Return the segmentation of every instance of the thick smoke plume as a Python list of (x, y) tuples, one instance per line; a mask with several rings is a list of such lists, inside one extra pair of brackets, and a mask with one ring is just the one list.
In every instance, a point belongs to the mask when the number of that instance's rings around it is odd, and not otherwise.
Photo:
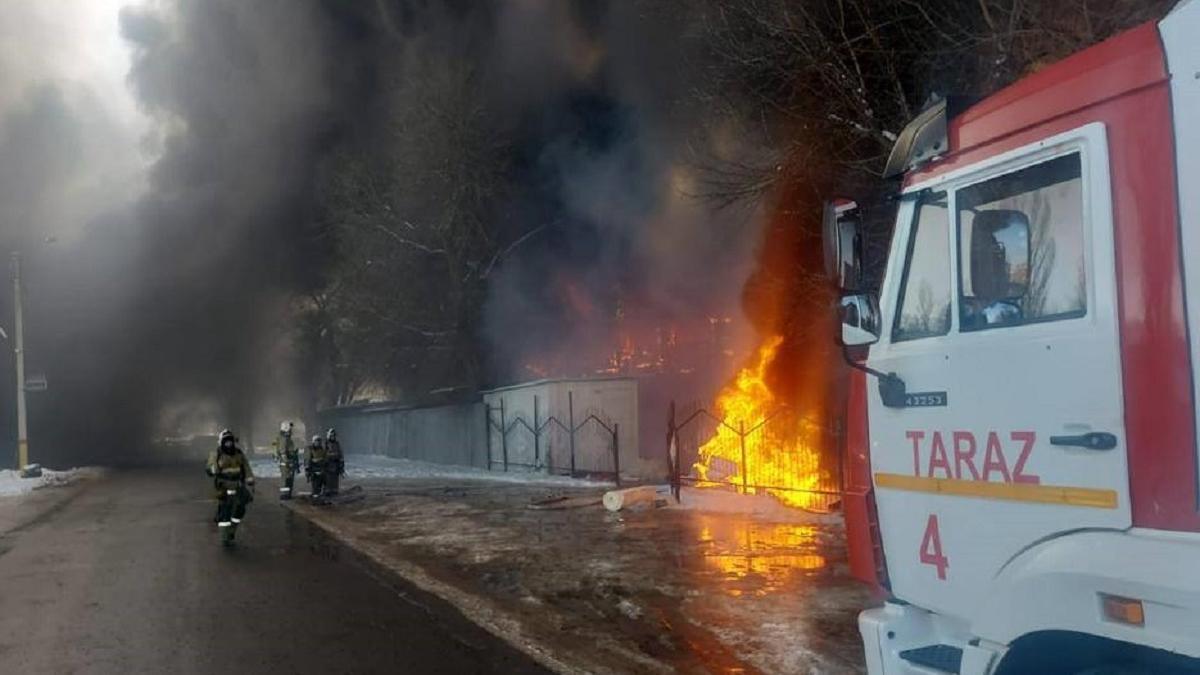
[[(47, 373), (53, 388), (49, 393), (30, 394), (31, 426), (37, 449), (48, 452), (33, 458), (47, 461), (82, 455), (101, 442), (89, 437), (89, 430), (114, 429), (130, 422), (116, 419), (118, 406), (101, 411), (93, 402), (104, 401), (109, 386), (122, 387), (112, 367), (118, 344), (104, 328), (116, 322), (131, 287), (120, 280), (121, 270), (135, 261), (127, 226), (130, 204), (142, 192), (145, 166), (140, 144), (147, 129), (131, 98), (123, 93), (128, 64), (116, 25), (116, 7), (110, 2), (80, 3), (52, 0), (45, 2), (9, 2), (0, 6), (0, 179), (0, 254), (5, 271), (0, 300), (0, 323), (10, 335), (1, 345), (12, 354), (13, 306), (9, 272), (10, 252), (21, 251), (25, 265), (27, 364), (29, 373)], [(5, 466), (16, 448), (15, 381), (12, 358), (0, 359), (0, 448)]]
[[(34, 458), (54, 463), (109, 461), (131, 456), (153, 436), (230, 425), (263, 441), (272, 421), (312, 405), (293, 347), (297, 301), (326, 283), (340, 244), (329, 234), (321, 197), (330, 158), (385, 138), (396, 105), (387, 78), (435, 61), (471, 73), (491, 128), (506, 141), (508, 190), (493, 206), (504, 232), (536, 232), (498, 261), (473, 336), (483, 347), (485, 366), (477, 386), (531, 376), (530, 362), (568, 375), (589, 369), (627, 333), (642, 342), (695, 318), (735, 316), (757, 233), (754, 213), (731, 211), (716, 217), (692, 195), (700, 191), (689, 158), (696, 148), (720, 143), (704, 129), (707, 113), (688, 102), (698, 72), (686, 34), (696, 18), (686, 3), (488, 2), (233, 0), (95, 3), (96, 21), (107, 21), (122, 89), (96, 88), (97, 74), (70, 70), (100, 57), (72, 52), (49, 37), (79, 5), (30, 1), (3, 4), (0, 59), (0, 249), (26, 251), (29, 369), (47, 374), (51, 389), (30, 399)], [(3, 388), (1, 425), (10, 430), (11, 387)], [(9, 293), (1, 293), (2, 327), (10, 325)], [(420, 114), (427, 101), (407, 100), (405, 114)]]
[[(698, 133), (712, 114), (691, 104), (691, 93), (700, 74), (687, 35), (699, 16), (687, 7), (645, 3), (510, 3), (500, 15), (499, 59), (524, 97), (514, 100), (534, 122), (526, 181), (538, 188), (534, 195), (541, 212), (532, 216), (554, 224), (547, 234), (521, 250), (494, 285), (487, 308), (488, 334), (505, 377), (529, 377), (533, 374), (593, 374), (599, 358), (621, 349), (655, 348), (647, 342), (671, 339), (692, 345), (711, 341), (709, 318), (722, 319), (736, 313), (749, 256), (759, 239), (754, 214), (736, 210), (716, 215), (697, 196), (702, 191), (693, 164), (695, 145), (715, 143), (716, 139)], [(531, 24), (542, 39), (525, 39)]]
[[(289, 2), (181, 2), (132, 7), (107, 6), (107, 31), (124, 42), (122, 84), (129, 89), (102, 97), (51, 72), (31, 72), (20, 63), (5, 64), (26, 77), (25, 91), (5, 96), (2, 148), (4, 247), (26, 250), (29, 369), (47, 373), (50, 391), (30, 397), (32, 447), (35, 459), (51, 462), (117, 461), (141, 451), (153, 435), (171, 431), (161, 414), (172, 409), (192, 427), (228, 424), (247, 429), (270, 384), (291, 389), (274, 358), (287, 333), (286, 300), (315, 261), (306, 249), (311, 167), (335, 99), (326, 65), (331, 39), (317, 7)], [(78, 6), (48, 7), (33, 2), (5, 4), (5, 11), (61, 22)], [(124, 99), (137, 101), (137, 125), (119, 129), (104, 108)], [(135, 189), (113, 190), (104, 180), (129, 173)], [(19, 52), (33, 54), (53, 48), (32, 38), (20, 44)], [(80, 185), (99, 184), (74, 203)]]

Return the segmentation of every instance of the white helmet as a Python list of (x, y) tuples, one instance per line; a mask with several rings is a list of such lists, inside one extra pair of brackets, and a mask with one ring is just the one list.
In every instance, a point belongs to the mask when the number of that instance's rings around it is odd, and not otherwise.
[(281, 433), (287, 434), (292, 432), (293, 427), (293, 423), (289, 421), (285, 421), (281, 423), (280, 428)]

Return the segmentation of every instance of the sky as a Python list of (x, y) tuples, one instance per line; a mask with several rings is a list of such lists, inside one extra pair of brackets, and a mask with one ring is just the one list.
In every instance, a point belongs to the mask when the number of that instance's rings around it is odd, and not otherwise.
[[(7, 202), (22, 202), (20, 209), (6, 203), (0, 210), (5, 215), (18, 211), (22, 223), (5, 218), (0, 234), (36, 233), (37, 238), (77, 239), (95, 214), (130, 203), (144, 189), (146, 172), (153, 158), (151, 121), (139, 108), (127, 84), (130, 62), (130, 47), (119, 32), (119, 11), (129, 0), (22, 0), (0, 3), (0, 116), (3, 120), (0, 168), (7, 178), (0, 190)], [(41, 150), (48, 157), (32, 172), (28, 163), (35, 161)], [(18, 171), (28, 178), (13, 177)]]

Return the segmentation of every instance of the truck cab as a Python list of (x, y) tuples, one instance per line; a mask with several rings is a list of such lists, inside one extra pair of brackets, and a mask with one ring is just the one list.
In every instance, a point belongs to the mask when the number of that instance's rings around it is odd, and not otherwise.
[(884, 604), (859, 616), (869, 673), (1200, 672), (1200, 471), (1196, 438), (1200, 371), (1200, 81), (1200, 1), (1183, 2), (1161, 21), (1140, 26), (1037, 72), (959, 113), (943, 101), (928, 108), (900, 134), (885, 173), (898, 182), (896, 216), (885, 271), (876, 289), (862, 287), (862, 237), (857, 203), (842, 199), (826, 205), (827, 269), (841, 290), (842, 340), (853, 367), (848, 406), (846, 514), (852, 573), (882, 589)]

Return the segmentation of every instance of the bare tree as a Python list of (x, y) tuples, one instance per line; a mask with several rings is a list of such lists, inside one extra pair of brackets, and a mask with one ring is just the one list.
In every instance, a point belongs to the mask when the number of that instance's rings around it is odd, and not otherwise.
[(746, 142), (731, 155), (707, 151), (709, 144), (699, 144), (698, 161), (709, 170), (708, 196), (720, 204), (763, 197), (782, 181), (806, 181), (816, 185), (874, 183), (897, 134), (932, 94), (982, 97), (1024, 75), (1142, 21), (1163, 15), (1171, 0), (1065, 0), (1061, 2), (1029, 2), (1019, 0), (706, 0), (701, 38), (709, 55), (710, 76), (697, 92), (700, 101), (718, 113), (713, 124), (735, 129)]
[(434, 387), (474, 387), (480, 381), (482, 364), (476, 330), (489, 276), (503, 258), (542, 229), (538, 224), (508, 223), (491, 211), (507, 190), (509, 148), (490, 123), (472, 68), (451, 60), (409, 56), (391, 64), (383, 113), (385, 122), (361, 143), (349, 144), (327, 160), (321, 197), (327, 236), (337, 255), (324, 286), (311, 300), (304, 329), (304, 342), (323, 357), (330, 402), (346, 403), (368, 387), (415, 397)]

